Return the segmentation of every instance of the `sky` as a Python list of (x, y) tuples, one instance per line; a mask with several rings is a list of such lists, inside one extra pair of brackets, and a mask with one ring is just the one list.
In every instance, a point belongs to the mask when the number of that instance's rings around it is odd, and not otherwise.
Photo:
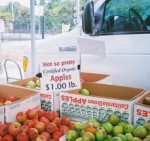
[(7, 5), (9, 1), (10, 2), (16, 2), (14, 1), (20, 2), (20, 5), (21, 3), (24, 7), (25, 6), (29, 7), (30, 5), (30, 0), (0, 0), (0, 5)]

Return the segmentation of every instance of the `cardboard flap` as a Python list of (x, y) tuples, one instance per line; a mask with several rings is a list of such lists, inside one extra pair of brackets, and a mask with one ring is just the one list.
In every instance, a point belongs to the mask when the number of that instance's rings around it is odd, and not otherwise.
[[(137, 88), (128, 87), (115, 85), (105, 84), (99, 84), (95, 83), (85, 82), (86, 83), (82, 83), (82, 88), (85, 88), (89, 90), (90, 94), (90, 96), (103, 97), (118, 99), (127, 100), (131, 100), (131, 101), (135, 99), (141, 95), (146, 92), (146, 90)], [(80, 92), (79, 88), (78, 90), (74, 90), (68, 92), (70, 93), (79, 94)]]

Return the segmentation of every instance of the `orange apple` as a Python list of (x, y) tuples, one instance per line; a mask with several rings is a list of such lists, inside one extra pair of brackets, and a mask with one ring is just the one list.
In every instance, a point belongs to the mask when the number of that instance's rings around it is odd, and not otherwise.
[(29, 109), (28, 111), (27, 109), (26, 115), (27, 113), (27, 117), (30, 119), (33, 119), (38, 117), (37, 113), (35, 109)]
[(59, 139), (64, 135), (59, 131), (57, 131), (52, 134), (52, 139), (55, 139), (53, 140), (59, 141)]
[(49, 121), (53, 121), (54, 119), (54, 115), (52, 111), (46, 111), (44, 117), (46, 117)]
[(61, 124), (61, 118), (57, 117), (52, 121), (57, 125), (58, 128)]
[(17, 135), (17, 141), (28, 141), (29, 139), (28, 135), (25, 133), (21, 133)]
[(55, 123), (51, 122), (49, 122), (46, 126), (46, 131), (49, 133), (53, 133), (58, 130), (58, 128)]
[(48, 141), (50, 140), (51, 136), (48, 132), (44, 131), (39, 135), (43, 135), (46, 136)]
[(7, 134), (3, 137), (3, 141), (14, 141), (13, 135)]
[(30, 128), (27, 133), (27, 134), (30, 139), (36, 139), (39, 134), (38, 135), (38, 130), (35, 128)]
[(36, 128), (38, 131), (40, 133), (45, 130), (45, 124), (43, 122), (37, 121), (39, 122), (35, 123), (34, 128)]
[(5, 124), (0, 124), (0, 136), (3, 136), (7, 134), (7, 128)]
[(47, 137), (43, 134), (44, 135), (40, 134), (42, 135), (37, 136), (36, 141), (48, 141)]
[(38, 118), (40, 118), (44, 116), (45, 112), (45, 110), (43, 109), (38, 109), (37, 114), (38, 114)]
[(34, 127), (34, 121), (30, 119), (27, 119), (23, 124), (23, 125), (27, 125), (31, 128)]
[(20, 123), (16, 121), (12, 123), (11, 123), (8, 128), (8, 130), (9, 134), (14, 135), (19, 135), (17, 134), (21, 133), (22, 129), (21, 128), (21, 123)]
[(31, 128), (27, 125), (22, 125), (21, 130), (22, 128), (22, 133), (27, 133), (27, 131)]
[(46, 126), (50, 121), (45, 117), (41, 117), (39, 121), (43, 122)]
[(61, 120), (62, 125), (69, 126), (71, 122), (70, 119), (71, 118), (66, 117), (62, 117)]
[(19, 112), (18, 112), (16, 116), (16, 120), (21, 123), (25, 122), (27, 119), (27, 114), (25, 112), (21, 111)]

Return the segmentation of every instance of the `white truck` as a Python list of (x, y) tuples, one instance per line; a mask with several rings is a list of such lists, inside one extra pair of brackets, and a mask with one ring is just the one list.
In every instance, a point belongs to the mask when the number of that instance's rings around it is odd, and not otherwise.
[[(75, 28), (68, 32), (55, 36), (49, 38), (42, 41), (36, 45), (36, 54), (37, 62), (42, 58), (46, 58), (50, 56), (51, 53), (81, 53), (81, 72), (89, 72), (103, 74), (108, 74), (112, 76), (112, 83), (117, 85), (121, 85), (135, 87), (144, 88), (150, 90), (150, 0), (99, 0), (95, 3), (91, 0), (89, 0), (84, 6), (82, 17), (82, 22), (78, 24)], [(28, 65), (25, 74), (27, 77), (31, 76), (31, 63), (30, 59), (32, 54), (31, 55), (30, 49), (25, 50), (25, 55), (28, 59)]]

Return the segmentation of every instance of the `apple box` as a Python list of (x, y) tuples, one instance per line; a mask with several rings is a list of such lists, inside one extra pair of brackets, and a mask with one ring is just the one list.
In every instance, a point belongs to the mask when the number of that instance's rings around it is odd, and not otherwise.
[(102, 74), (91, 73), (81, 72), (80, 74), (80, 78), (81, 82), (92, 82), (96, 83), (111, 84), (112, 82), (112, 77), (110, 75)]
[(0, 124), (4, 123), (4, 108), (3, 104), (0, 104)]
[(150, 92), (148, 92), (148, 93), (141, 97), (138, 101), (134, 103), (134, 125), (141, 125), (147, 122), (150, 122), (150, 102), (148, 106), (148, 104), (144, 104), (144, 100), (147, 96), (148, 97), (150, 98)]
[(1, 85), (0, 86), (0, 97), (3, 97), (7, 99), (8, 98), (11, 96), (15, 97), (15, 100), (12, 102), (5, 102), (4, 106), (5, 110), (4, 114), (5, 118), (6, 123), (7, 122), (11, 122), (16, 120), (16, 114), (20, 111), (27, 111), (29, 109), (34, 109), (32, 108), (36, 109), (41, 108), (40, 97), (40, 95), (38, 91), (31, 90), (20, 87), (9, 85), (7, 84), (3, 85), (5, 84)]
[(27, 88), (27, 83), (30, 81), (36, 82), (38, 79), (41, 80), (37, 77), (32, 77), (24, 79), (11, 82), (9, 83), (12, 85), (13, 85), (26, 88), (32, 90), (36, 90), (40, 92), (41, 108), (47, 111), (56, 110), (59, 108), (54, 109), (56, 108), (53, 108), (57, 106), (53, 105), (57, 103), (57, 102), (54, 103), (55, 100), (53, 99), (55, 98), (56, 99), (60, 100), (58, 99), (60, 98), (57, 98), (57, 93), (56, 95), (55, 93), (55, 97), (54, 96), (54, 92), (50, 93), (43, 92), (39, 89), (28, 87)]
[[(38, 80), (40, 81), (41, 80), (37, 77), (30, 77), (28, 78), (27, 78), (15, 81), (8, 83), (10, 84), (18, 86), (22, 86), (28, 88), (38, 90), (40, 90), (40, 87), (37, 86), (40, 84), (36, 84), (37, 79)], [(32, 84), (31, 82), (31, 86), (27, 86), (27, 85), (29, 81), (33, 81), (35, 84)]]
[(102, 122), (108, 121), (107, 120), (109, 115), (113, 114), (113, 113), (119, 116), (121, 120), (128, 121), (126, 122), (132, 123), (133, 121), (133, 103), (139, 99), (143, 94), (145, 94), (146, 90), (137, 88), (128, 87), (113, 85), (107, 84), (89, 83), (83, 83), (81, 88), (85, 88), (89, 90), (90, 94), (91, 95), (84, 95), (79, 93), (81, 89), (63, 92), (60, 92), (60, 114), (61, 116), (65, 116), (69, 117), (72, 121), (86, 122), (85, 121), (90, 118), (95, 118)]

